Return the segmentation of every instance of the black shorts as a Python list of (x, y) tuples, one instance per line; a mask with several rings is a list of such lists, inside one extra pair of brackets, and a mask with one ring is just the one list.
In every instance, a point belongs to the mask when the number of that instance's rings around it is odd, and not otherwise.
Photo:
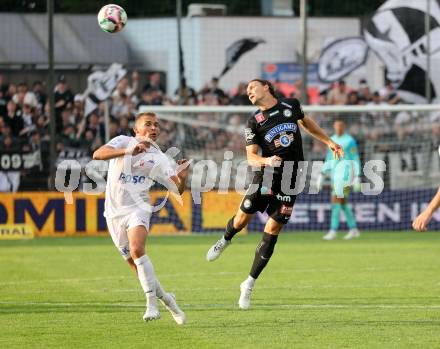
[(284, 194), (281, 190), (281, 179), (274, 176), (271, 189), (262, 185), (262, 176), (258, 175), (254, 177), (253, 185), (258, 185), (258, 190), (251, 190), (252, 186), (248, 189), (249, 194), (246, 193), (241, 203), (240, 208), (242, 211), (248, 214), (253, 214), (258, 211), (262, 212), (266, 211), (269, 216), (279, 223), (283, 224), (287, 224), (292, 213), (294, 204), (296, 199), (296, 195), (290, 195)]

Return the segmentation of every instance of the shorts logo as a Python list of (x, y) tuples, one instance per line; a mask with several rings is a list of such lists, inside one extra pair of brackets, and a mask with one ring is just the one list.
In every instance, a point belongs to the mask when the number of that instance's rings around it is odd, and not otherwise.
[(294, 123), (284, 123), (277, 125), (268, 131), (264, 137), (264, 139), (268, 142), (272, 142), (275, 137), (280, 134), (285, 133), (289, 131), (292, 132), (296, 132), (297, 130), (297, 125)]
[(291, 134), (282, 134), (279, 138), (274, 141), (275, 146), (277, 147), (282, 146), (282, 147), (286, 147), (290, 146), (290, 145), (294, 139), (294, 136)]
[(284, 195), (277, 194), (276, 197), (279, 201), (286, 202), (291, 202), (291, 197), (288, 195), (282, 196)]
[(265, 116), (261, 113), (257, 114), (255, 116), (256, 121), (260, 123), (261, 122), (265, 121)]
[(251, 201), (249, 200), (251, 199), (245, 199), (243, 203), (243, 207), (246, 209), (249, 209), (252, 205)]
[(291, 117), (292, 115), (292, 111), (290, 109), (286, 109), (283, 111), (283, 115), (286, 117)]
[(280, 209), (280, 212), (282, 215), (289, 216), (292, 214), (293, 208), (294, 207), (290, 206), (282, 205)]
[(126, 256), (130, 254), (130, 251), (128, 246), (127, 246), (120, 248), (120, 252), (122, 256)]
[(248, 141), (252, 140), (255, 136), (255, 135), (252, 130), (251, 128), (245, 128), (244, 133), (245, 131), (245, 137), (247, 141)]

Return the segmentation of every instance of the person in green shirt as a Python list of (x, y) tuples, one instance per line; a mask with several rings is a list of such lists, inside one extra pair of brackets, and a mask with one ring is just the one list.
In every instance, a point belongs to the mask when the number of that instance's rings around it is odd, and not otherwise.
[(357, 142), (352, 136), (345, 131), (345, 122), (341, 119), (336, 119), (333, 125), (335, 132), (331, 139), (342, 146), (344, 151), (344, 157), (337, 160), (333, 159), (332, 154), (328, 152), (322, 170), (322, 174), (318, 180), (318, 186), (321, 186), (324, 175), (330, 177), (332, 191), (331, 198), (331, 223), (329, 232), (322, 238), (325, 240), (332, 240), (336, 238), (340, 222), (341, 211), (344, 212), (349, 230), (348, 234), (343, 238), (347, 240), (361, 236), (357, 227), (356, 220), (351, 207), (348, 204), (348, 198), (351, 186), (356, 191), (360, 191), (360, 172), (361, 168)]

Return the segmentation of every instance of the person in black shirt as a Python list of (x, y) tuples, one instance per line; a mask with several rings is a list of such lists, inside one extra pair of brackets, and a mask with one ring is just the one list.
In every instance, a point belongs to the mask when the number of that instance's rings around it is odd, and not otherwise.
[[(296, 175), (299, 170), (298, 163), (304, 160), (301, 137), (299, 126), (314, 137), (327, 145), (337, 159), (343, 156), (343, 151), (341, 147), (330, 139), (326, 133), (309, 117), (305, 116), (297, 99), (277, 98), (273, 86), (266, 80), (254, 79), (248, 83), (247, 92), (250, 102), (259, 108), (248, 120), (245, 132), (247, 158), (250, 165), (259, 168), (254, 177), (252, 183), (242, 201), (237, 213), (228, 222), (224, 236), (211, 247), (207, 254), (207, 260), (212, 261), (218, 258), (223, 251), (229, 246), (234, 235), (244, 228), (257, 211), (262, 212), (266, 211), (269, 217), (264, 229), (263, 237), (256, 250), (255, 257), (249, 276), (240, 286), (241, 293), (239, 303), (240, 309), (247, 309), (250, 305), (250, 297), (256, 280), (268, 262), (274, 250), (278, 235), (291, 216), (296, 196), (290, 191), (295, 187)], [(287, 174), (291, 174), (289, 181), (290, 186), (286, 191), (283, 173), (284, 168)], [(261, 155), (257, 154), (261, 148)]]

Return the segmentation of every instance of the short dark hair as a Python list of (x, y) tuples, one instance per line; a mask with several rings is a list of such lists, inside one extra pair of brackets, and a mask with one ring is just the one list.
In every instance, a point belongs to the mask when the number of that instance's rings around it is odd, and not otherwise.
[(277, 98), (277, 96), (275, 92), (275, 89), (271, 82), (267, 80), (256, 78), (248, 82), (250, 83), (256, 81), (263, 85), (263, 86), (267, 85), (269, 89), (269, 91), (273, 97)]

